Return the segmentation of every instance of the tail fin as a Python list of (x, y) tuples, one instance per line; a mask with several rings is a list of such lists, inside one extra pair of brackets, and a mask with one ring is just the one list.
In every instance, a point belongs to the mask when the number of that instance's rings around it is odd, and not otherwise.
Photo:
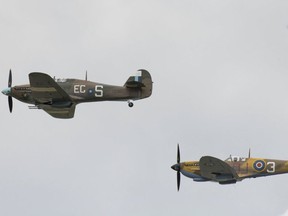
[(147, 70), (141, 69), (140, 69), (132, 76), (130, 76), (124, 85), (125, 87), (130, 88), (137, 88), (141, 89), (141, 98), (145, 98), (150, 96), (152, 93), (152, 88), (153, 84), (152, 79), (150, 74)]

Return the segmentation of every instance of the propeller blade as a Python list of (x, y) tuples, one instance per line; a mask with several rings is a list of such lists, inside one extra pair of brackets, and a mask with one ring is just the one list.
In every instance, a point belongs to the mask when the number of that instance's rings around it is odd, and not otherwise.
[(179, 170), (177, 173), (177, 189), (179, 192), (180, 186), (181, 176)]
[(179, 192), (180, 186), (181, 177), (180, 170), (180, 152), (179, 143), (177, 146), (177, 189)]
[(11, 68), (9, 72), (8, 86), (9, 87), (13, 86), (12, 85), (12, 75)]
[(10, 113), (12, 113), (13, 105), (12, 97), (10, 96), (8, 96), (8, 101)]
[[(10, 96), (8, 96), (8, 100), (9, 108), (10, 113), (12, 113), (13, 105), (12, 97)], [(8, 88), (10, 88), (11, 90), (12, 82), (12, 72), (10, 68), (9, 73), (8, 84)]]
[(180, 163), (180, 152), (179, 145), (178, 143), (177, 152), (177, 163)]

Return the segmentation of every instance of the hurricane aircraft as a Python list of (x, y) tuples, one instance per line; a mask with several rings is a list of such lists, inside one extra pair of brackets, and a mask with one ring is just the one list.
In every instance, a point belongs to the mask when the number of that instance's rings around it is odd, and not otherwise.
[(227, 184), (232, 184), (247, 178), (251, 178), (262, 177), (281, 174), (288, 173), (288, 160), (280, 160), (260, 158), (250, 158), (250, 149), (249, 152), (248, 157), (230, 156), (224, 161), (214, 157), (210, 156), (205, 156), (201, 157), (199, 161), (180, 162), (180, 155), (179, 144), (177, 147), (177, 163), (170, 167), (177, 172), (177, 188), (179, 191), (180, 185), (180, 173), (187, 177), (191, 178), (197, 182), (206, 182), (208, 181), (217, 182), (222, 185)]
[(65, 119), (74, 117), (75, 108), (77, 104), (86, 102), (105, 101), (127, 101), (129, 107), (133, 107), (133, 101), (149, 97), (152, 93), (152, 88), (153, 82), (150, 73), (146, 70), (140, 68), (134, 75), (130, 76), (123, 86), (117, 86), (104, 84), (96, 82), (87, 81), (87, 71), (85, 80), (75, 79), (56, 79), (49, 76), (48, 74), (40, 72), (33, 72), (29, 74), (29, 78), (30, 84), (16, 86), (12, 87), (12, 74), (9, 70), (8, 87), (1, 92), (9, 97), (8, 98), (9, 109), (11, 113), (13, 106), (12, 97), (15, 98), (24, 103), (33, 104), (33, 106), (29, 106), (30, 109), (42, 109), (55, 118), (61, 118)]

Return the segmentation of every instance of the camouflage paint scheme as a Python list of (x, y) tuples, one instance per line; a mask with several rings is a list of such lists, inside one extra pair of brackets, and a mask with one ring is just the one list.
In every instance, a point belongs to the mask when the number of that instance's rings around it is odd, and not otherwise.
[(191, 178), (197, 182), (201, 182), (208, 181), (217, 182), (220, 184), (232, 184), (247, 178), (253, 178), (288, 173), (288, 160), (282, 160), (259, 158), (250, 158), (250, 152), (248, 157), (231, 156), (224, 161), (214, 157), (208, 156), (204, 156), (198, 161), (179, 162), (171, 167), (174, 170), (181, 173), (185, 176)]
[[(153, 83), (149, 72), (143, 69), (139, 69), (135, 75), (129, 77), (124, 86), (116, 86), (93, 82), (87, 80), (73, 79), (54, 79), (45, 73), (35, 72), (29, 74), (29, 78), (30, 84), (11, 87), (3, 90), (2, 93), (17, 99), (22, 102), (31, 104), (35, 105), (30, 108), (42, 109), (55, 118), (73, 118), (75, 110), (75, 106), (80, 103), (88, 102), (109, 101), (127, 101), (130, 108), (134, 105), (132, 100), (137, 100), (149, 97), (152, 93), (152, 87)], [(10, 76), (9, 78), (8, 86), (11, 85)], [(9, 111), (12, 112), (12, 106)]]

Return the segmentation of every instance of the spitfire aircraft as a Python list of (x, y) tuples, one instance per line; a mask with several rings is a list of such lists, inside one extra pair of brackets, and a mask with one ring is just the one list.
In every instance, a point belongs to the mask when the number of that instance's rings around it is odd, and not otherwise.
[(124, 86), (116, 86), (93, 82), (87, 80), (87, 72), (85, 80), (73, 79), (55, 79), (44, 73), (38, 72), (33, 72), (29, 74), (29, 78), (30, 84), (16, 86), (12, 87), (12, 74), (10, 69), (8, 83), (8, 87), (1, 92), (8, 96), (9, 111), (12, 112), (13, 105), (12, 98), (13, 97), (19, 100), (19, 101), (35, 105), (28, 107), (32, 109), (42, 109), (55, 118), (73, 118), (76, 105), (80, 103), (99, 101), (127, 101), (130, 108), (133, 107), (133, 100), (137, 100), (149, 97), (152, 93), (152, 87), (153, 83), (149, 72), (143, 69), (139, 69), (135, 75), (129, 77)]
[(209, 156), (205, 156), (201, 157), (199, 161), (180, 162), (180, 152), (178, 144), (177, 153), (177, 163), (171, 167), (173, 170), (177, 171), (177, 187), (179, 191), (180, 185), (180, 173), (187, 177), (191, 178), (197, 182), (204, 182), (208, 181), (217, 182), (220, 184), (232, 184), (247, 178), (251, 178), (262, 177), (273, 175), (288, 173), (288, 160), (281, 160), (258, 158), (250, 158), (250, 149), (248, 157), (230, 156), (224, 161), (214, 157)]

